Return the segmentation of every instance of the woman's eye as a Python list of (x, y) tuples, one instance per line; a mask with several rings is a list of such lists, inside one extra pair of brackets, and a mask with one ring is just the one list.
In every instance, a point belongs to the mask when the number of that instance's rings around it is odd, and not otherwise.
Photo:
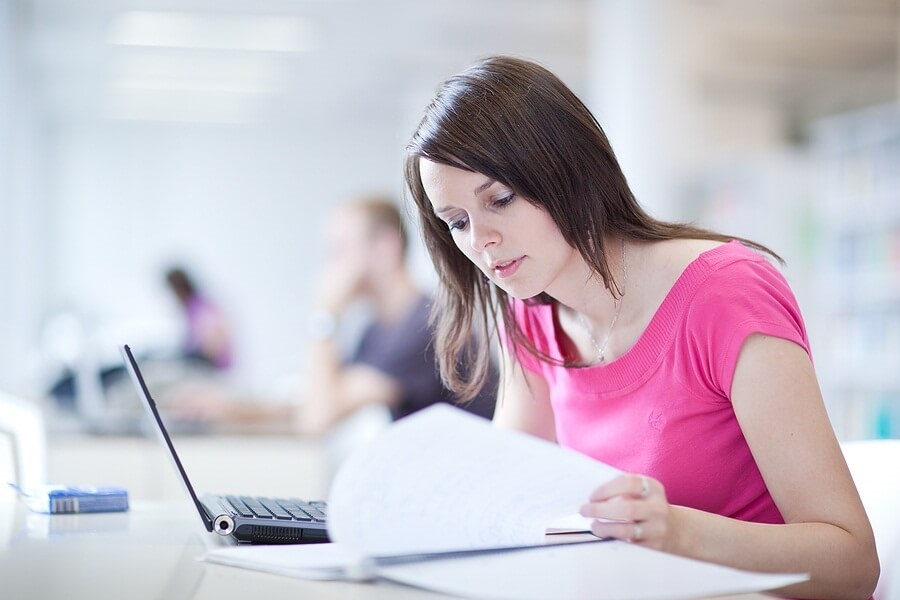
[(494, 199), (492, 203), (494, 207), (500, 208), (505, 206), (511, 203), (515, 197), (515, 193), (510, 193)]
[(465, 228), (467, 221), (463, 218), (459, 218), (461, 219), (452, 220), (448, 222), (448, 227), (451, 232), (455, 230), (462, 230)]

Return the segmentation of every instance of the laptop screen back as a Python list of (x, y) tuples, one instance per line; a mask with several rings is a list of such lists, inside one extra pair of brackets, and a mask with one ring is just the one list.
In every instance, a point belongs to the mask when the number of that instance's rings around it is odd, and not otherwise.
[(130, 375), (137, 391), (154, 424), (157, 431), (163, 441), (178, 472), (208, 531), (213, 531), (213, 522), (196, 495), (195, 491), (186, 473), (158, 411), (156, 404), (151, 395), (137, 363), (129, 346), (127, 344), (120, 347), (121, 352), (126, 368)]

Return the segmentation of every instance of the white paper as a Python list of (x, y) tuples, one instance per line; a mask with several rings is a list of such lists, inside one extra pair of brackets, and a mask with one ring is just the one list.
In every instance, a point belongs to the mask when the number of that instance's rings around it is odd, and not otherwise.
[(620, 474), (618, 470), (570, 450), (526, 434), (495, 428), (491, 423), (447, 405), (435, 405), (398, 422), (359, 452), (347, 459), (336, 475), (329, 500), (329, 533), (332, 540), (362, 555), (378, 556), (525, 545), (543, 544), (546, 525), (552, 520), (576, 512), (596, 487)]
[(585, 517), (577, 513), (574, 513), (551, 521), (547, 524), (546, 531), (547, 534), (557, 534), (590, 532), (593, 519)]
[(209, 562), (307, 579), (317, 579), (324, 580), (345, 579), (364, 580), (374, 578), (374, 572), (367, 567), (368, 561), (338, 545), (325, 543), (326, 544), (288, 545), (234, 546), (216, 549), (208, 552), (203, 559)]
[(378, 573), (387, 579), (456, 596), (489, 600), (555, 600), (562, 597), (571, 600), (670, 600), (739, 594), (773, 589), (807, 580), (807, 575), (787, 574), (763, 574), (738, 570), (658, 552), (623, 542), (597, 542), (597, 543), (550, 546), (535, 549), (381, 567)]
[(797, 574), (764, 574), (738, 570), (658, 552), (622, 542), (596, 542), (520, 550), (379, 566), (372, 559), (362, 559), (335, 544), (272, 546), (241, 546), (216, 549), (206, 554), (205, 561), (305, 579), (365, 581), (377, 577), (457, 596), (490, 600), (555, 600), (560, 597), (575, 600), (644, 600), (698, 598), (764, 591), (804, 581), (808, 577)]

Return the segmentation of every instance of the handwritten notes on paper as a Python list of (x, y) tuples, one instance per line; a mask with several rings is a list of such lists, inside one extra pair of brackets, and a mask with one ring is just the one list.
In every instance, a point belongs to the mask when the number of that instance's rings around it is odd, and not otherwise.
[(448, 406), (437, 405), (400, 421), (366, 447), (365, 451), (349, 458), (336, 476), (329, 501), (329, 531), (333, 540), (362, 554), (374, 556), (541, 544), (548, 522), (577, 511), (595, 487), (619, 474), (618, 470), (551, 443), (517, 432), (498, 429), (488, 422)]

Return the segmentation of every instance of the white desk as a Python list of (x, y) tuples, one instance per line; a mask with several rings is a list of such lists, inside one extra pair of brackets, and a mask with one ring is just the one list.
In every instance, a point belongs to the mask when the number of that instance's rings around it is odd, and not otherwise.
[[(211, 564), (196, 560), (219, 542), (219, 538), (206, 532), (189, 503), (165, 504), (152, 502), (134, 503), (130, 512), (87, 515), (41, 515), (28, 512), (22, 503), (7, 499), (0, 500), (0, 595), (6, 600), (101, 600), (110, 599), (149, 600), (221, 600), (259, 598), (270, 600), (308, 598), (376, 600), (447, 598), (439, 594), (386, 582), (370, 583), (322, 582), (302, 580)], [(739, 600), (758, 600), (767, 597), (760, 595), (743, 595)]]
[(410, 599), (443, 597), (422, 590), (390, 584), (355, 584), (340, 582), (315, 582), (283, 577), (205, 563), (196, 559), (217, 543), (218, 538), (205, 532), (197, 515), (188, 510), (191, 506), (136, 503), (129, 512), (87, 515), (42, 515), (31, 513), (19, 502), (4, 500), (0, 502), (0, 595), (5, 600), (82, 599), (177, 600), (200, 599), (221, 600), (255, 598), (277, 599), (318, 598)]

